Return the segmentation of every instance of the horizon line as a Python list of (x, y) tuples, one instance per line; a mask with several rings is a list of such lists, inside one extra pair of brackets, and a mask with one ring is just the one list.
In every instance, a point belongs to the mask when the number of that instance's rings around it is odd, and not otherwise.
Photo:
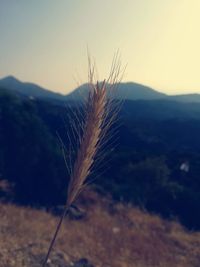
[[(58, 91), (55, 89), (51, 89), (44, 87), (46, 86), (41, 85), (36, 82), (28, 81), (18, 78), (15, 76), (11, 74), (10, 75), (2, 76), (0, 77), (0, 81), (7, 78), (12, 78), (21, 83), (28, 84), (32, 84), (39, 87), (44, 90), (49, 91), (53, 93), (59, 94), (65, 96), (73, 92), (77, 89), (84, 85), (90, 84), (88, 82), (84, 82), (73, 89), (72, 89), (67, 93), (62, 92)], [(167, 96), (191, 95), (200, 95), (200, 92), (177, 93), (173, 94), (166, 93), (154, 88), (154, 87), (139, 82), (131, 81), (126, 81), (122, 82), (117, 82), (120, 84), (126, 84), (130, 83), (145, 87), (147, 87), (147, 88), (155, 91), (158, 93), (160, 93)], [(101, 82), (103, 81), (98, 81)]]

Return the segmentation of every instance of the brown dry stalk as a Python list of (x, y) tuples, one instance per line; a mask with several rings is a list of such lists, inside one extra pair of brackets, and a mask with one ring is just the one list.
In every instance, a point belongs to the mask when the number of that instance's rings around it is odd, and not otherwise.
[(74, 166), (73, 174), (72, 174), (69, 185), (68, 190), (67, 206), (70, 206), (75, 200), (83, 188), (85, 184), (86, 179), (90, 173), (94, 160), (95, 156), (97, 152), (100, 141), (101, 136), (104, 129), (104, 121), (106, 109), (106, 99), (107, 101), (106, 93), (106, 89), (105, 82), (100, 86), (98, 82), (93, 88), (93, 90), (89, 93), (87, 109), (86, 115), (87, 117), (85, 123), (84, 131), (81, 143)]
[[(90, 79), (90, 90), (87, 102), (86, 109), (86, 117), (82, 128), (83, 134), (79, 141), (80, 143), (70, 180), (68, 188), (68, 193), (66, 205), (62, 216), (58, 224), (52, 240), (50, 244), (48, 252), (42, 266), (46, 266), (47, 261), (62, 223), (65, 216), (68, 212), (70, 207), (87, 184), (86, 179), (90, 174), (93, 167), (96, 156), (99, 149), (104, 143), (104, 138), (108, 130), (111, 126), (116, 115), (116, 109), (111, 107), (112, 101), (108, 100), (107, 93), (107, 84), (105, 80), (103, 83), (99, 83), (93, 84), (92, 79), (94, 76), (94, 69), (90, 68), (90, 73), (89, 71)], [(113, 81), (112, 85), (114, 86), (116, 82), (116, 74), (111, 67), (111, 74), (109, 78)]]

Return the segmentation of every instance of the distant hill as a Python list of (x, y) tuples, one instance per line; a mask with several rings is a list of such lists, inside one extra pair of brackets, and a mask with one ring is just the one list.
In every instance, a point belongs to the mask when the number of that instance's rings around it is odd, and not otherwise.
[(117, 93), (116, 93), (120, 99), (124, 99), (123, 98), (130, 100), (138, 100), (142, 99), (145, 100), (149, 100), (162, 99), (166, 97), (166, 94), (162, 93), (159, 92), (147, 86), (142, 85), (137, 83), (130, 82), (128, 83), (121, 83), (117, 89)]
[[(21, 81), (12, 76), (8, 76), (0, 80), (0, 87), (13, 92), (30, 98), (34, 98), (47, 99), (53, 101), (58, 101), (61, 103), (64, 101), (79, 101), (87, 97), (88, 93), (88, 84), (86, 83), (80, 86), (73, 91), (67, 95), (63, 95), (58, 93), (53, 92), (47, 89), (45, 89), (35, 84)], [(119, 83), (114, 93), (113, 92), (113, 96), (120, 99), (129, 100), (157, 100), (161, 99), (170, 100), (180, 102), (189, 102), (200, 103), (200, 94), (191, 94), (177, 95), (171, 96), (157, 91), (150, 87), (142, 85), (137, 83), (131, 82), (126, 83)]]
[(181, 102), (187, 102), (200, 103), (200, 94), (182, 94), (184, 95), (179, 95), (169, 96), (169, 100), (173, 99), (173, 100)]
[[(129, 83), (122, 83), (118, 84), (114, 93), (113, 92), (114, 97), (119, 98), (117, 99), (132, 100), (170, 100), (180, 102), (189, 102), (200, 103), (200, 94), (195, 94), (173, 95), (169, 95), (159, 92), (152, 88), (147, 86), (132, 82), (127, 82)], [(87, 97), (88, 91), (88, 85), (87, 83), (80, 86), (74, 90), (74, 91), (67, 95), (67, 98), (71, 100), (79, 101), (84, 98)]]
[[(167, 97), (167, 95), (159, 92), (149, 87), (135, 83), (131, 82), (127, 83), (121, 83), (116, 86), (116, 89), (114, 93), (113, 92), (114, 97), (121, 99), (134, 100), (149, 100), (162, 99)], [(71, 93), (67, 96), (72, 100), (79, 100), (87, 96), (88, 92), (88, 84), (84, 84), (77, 88)]]
[(126, 100), (123, 104), (121, 112), (123, 117), (126, 119), (153, 119), (157, 120), (180, 119), (200, 119), (200, 103), (182, 102), (178, 102), (173, 100), (165, 99), (159, 99), (157, 100), (136, 100), (134, 101)]
[(86, 83), (82, 85), (81, 85), (74, 90), (70, 93), (67, 95), (67, 99), (69, 99), (73, 101), (80, 101), (85, 98), (87, 97), (89, 90), (89, 88), (87, 83)]
[(41, 98), (59, 100), (64, 100), (64, 96), (58, 93), (53, 92), (49, 90), (43, 88), (35, 84), (21, 81), (12, 76), (8, 76), (0, 80), (0, 87), (14, 92), (15, 93), (19, 94), (32, 98)]

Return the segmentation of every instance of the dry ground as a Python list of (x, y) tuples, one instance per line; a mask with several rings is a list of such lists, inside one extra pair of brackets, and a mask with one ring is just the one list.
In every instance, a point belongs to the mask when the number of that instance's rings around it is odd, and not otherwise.
[[(101, 198), (94, 193), (88, 191), (88, 195), (82, 197), (82, 205), (87, 211), (87, 215), (85, 219), (78, 221), (65, 220), (54, 250), (51, 256), (51, 264), (48, 266), (61, 266), (63, 267), (71, 265), (59, 265), (56, 261), (56, 256), (69, 263), (77, 259), (86, 258), (96, 267), (169, 267), (200, 267), (200, 233), (196, 232), (192, 233), (187, 231), (176, 222), (170, 222), (163, 220), (157, 216), (151, 215), (132, 207), (123, 206), (123, 204), (113, 205), (110, 200)], [(38, 263), (43, 259), (57, 222), (58, 218), (47, 212), (30, 208), (20, 207), (14, 205), (0, 203), (0, 267), (38, 267), (42, 265)]]

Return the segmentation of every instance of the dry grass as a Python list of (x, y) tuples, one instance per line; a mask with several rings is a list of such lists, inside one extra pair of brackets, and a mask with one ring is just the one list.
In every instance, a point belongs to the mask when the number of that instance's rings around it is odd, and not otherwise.
[[(99, 151), (105, 144), (105, 137), (107, 137), (107, 133), (113, 123), (113, 119), (116, 117), (117, 109), (113, 107), (113, 100), (108, 98), (108, 87), (105, 79), (101, 85), (98, 81), (95, 83), (93, 82), (94, 78), (95, 69), (89, 62), (89, 78), (90, 82), (89, 85), (89, 93), (85, 110), (85, 117), (82, 122), (78, 115), (77, 117), (78, 121), (78, 131), (76, 125), (73, 132), (77, 132), (78, 144), (76, 159), (73, 166), (68, 166), (67, 158), (64, 151), (64, 156), (66, 165), (71, 172), (69, 173), (70, 177), (68, 188), (67, 199), (64, 211), (58, 223), (42, 266), (45, 267), (53, 247), (63, 221), (68, 212), (70, 207), (87, 185), (87, 179), (94, 169), (94, 165), (98, 160), (97, 155), (99, 158)], [(120, 71), (120, 65), (117, 64), (116, 58), (111, 68), (111, 72), (108, 80), (112, 80), (111, 87), (114, 87)], [(71, 157), (68, 162), (71, 163)]]
[[(123, 77), (120, 77), (121, 69), (121, 65), (118, 54), (117, 52), (113, 59), (109, 76), (107, 80), (105, 80), (101, 83), (95, 81), (96, 73), (95, 64), (91, 62), (90, 56), (88, 56), (88, 78), (89, 82), (88, 86), (89, 92), (86, 102), (83, 108), (84, 116), (79, 112), (76, 116), (73, 114), (76, 119), (72, 124), (72, 132), (78, 134), (75, 134), (77, 140), (73, 140), (78, 144), (76, 149), (77, 153), (74, 164), (70, 165), (72, 159), (69, 158), (69, 164), (66, 159), (66, 164), (69, 170), (70, 180), (68, 190), (66, 208), (70, 206), (77, 198), (79, 194), (86, 186), (88, 177), (95, 169), (95, 165), (104, 157), (99, 153), (105, 145), (109, 141), (108, 132), (115, 121), (117, 116), (120, 105), (119, 106), (119, 101), (114, 100), (111, 93), (116, 86), (118, 82)], [(66, 154), (65, 157), (67, 159)]]
[(83, 135), (80, 142), (80, 147), (78, 151), (77, 156), (71, 176), (70, 182), (68, 187), (68, 191), (67, 206), (70, 206), (75, 200), (78, 196), (81, 190), (83, 189), (86, 179), (90, 173), (94, 162), (95, 157), (98, 151), (98, 149), (101, 144), (102, 134), (104, 136), (106, 127), (105, 126), (105, 120), (107, 112), (106, 108), (107, 100), (107, 90), (105, 82), (100, 86), (97, 81), (97, 85), (93, 85), (88, 98), (86, 110), (86, 118), (85, 123), (83, 129)]
[[(168, 222), (132, 207), (126, 207), (121, 204), (113, 205), (112, 202), (104, 198), (99, 198), (94, 192), (86, 192), (87, 197), (83, 196), (81, 198), (84, 207), (87, 211), (87, 218), (81, 221), (73, 221), (73, 224), (66, 218), (55, 245), (54, 251), (50, 258), (56, 253), (60, 253), (68, 262), (84, 257), (88, 258), (96, 267), (154, 267), (158, 266), (165, 267), (199, 267), (200, 257), (200, 233), (193, 233), (185, 231), (177, 222)], [(51, 236), (52, 232), (55, 228), (58, 219), (52, 215), (43, 211), (6, 204), (0, 204), (0, 267), (33, 267), (40, 266), (37, 262), (39, 256), (43, 257), (46, 252)]]

